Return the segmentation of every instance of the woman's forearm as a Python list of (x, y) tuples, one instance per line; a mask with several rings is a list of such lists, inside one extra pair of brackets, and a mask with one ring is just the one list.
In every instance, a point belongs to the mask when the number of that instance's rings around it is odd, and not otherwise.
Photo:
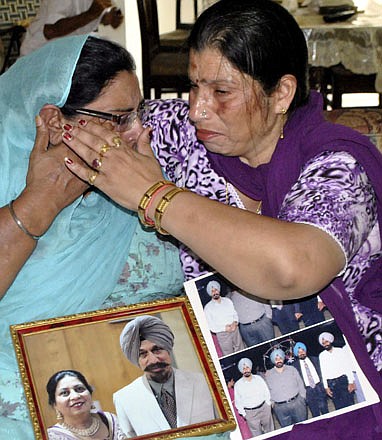
[(56, 215), (54, 204), (50, 204), (46, 198), (40, 193), (34, 193), (26, 188), (12, 204), (13, 216), (9, 204), (0, 209), (0, 271), (1, 275), (0, 280), (0, 298), (4, 295), (25, 263), (34, 251), (37, 243), (37, 237), (43, 235), (49, 227)]
[(171, 202), (162, 218), (162, 227), (192, 249), (198, 256), (242, 289), (267, 299), (292, 299), (302, 297), (321, 290), (339, 273), (344, 264), (344, 256), (339, 246), (328, 234), (313, 226), (282, 221), (224, 205), (186, 191), (177, 195)]

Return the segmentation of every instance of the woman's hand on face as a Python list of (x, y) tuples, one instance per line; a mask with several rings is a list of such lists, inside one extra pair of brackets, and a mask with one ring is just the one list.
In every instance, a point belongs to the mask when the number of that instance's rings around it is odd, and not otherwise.
[(75, 127), (69, 132), (63, 132), (63, 140), (87, 165), (77, 159), (70, 158), (65, 160), (66, 166), (77, 176), (86, 182), (90, 182), (123, 207), (136, 211), (141, 198), (147, 189), (156, 182), (163, 179), (163, 174), (150, 146), (150, 128), (145, 128), (133, 144), (125, 141), (106, 124), (98, 124), (90, 120), (85, 126)]
[(48, 148), (49, 144), (49, 134), (48, 129), (41, 117), (37, 116), (36, 121), (36, 134), (35, 143), (30, 156), (28, 171), (26, 180), (27, 184), (23, 193), (33, 194), (33, 198), (36, 204), (41, 206), (47, 217), (51, 222), (60, 211), (71, 203), (83, 193), (89, 186), (68, 171), (63, 162), (65, 156), (74, 159), (74, 153), (63, 143)]

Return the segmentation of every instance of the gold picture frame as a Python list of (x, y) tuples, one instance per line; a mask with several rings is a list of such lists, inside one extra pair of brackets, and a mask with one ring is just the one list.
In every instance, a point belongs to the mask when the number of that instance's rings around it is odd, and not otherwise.
[(10, 326), (11, 332), (30, 414), (35, 434), (37, 440), (48, 440), (47, 428), (56, 423), (54, 410), (48, 403), (48, 396), (46, 386), (48, 379), (57, 371), (69, 369), (81, 372), (94, 390), (93, 396), (97, 409), (114, 413), (112, 399), (113, 393), (141, 375), (142, 371), (136, 366), (128, 361), (122, 352), (119, 343), (119, 335), (126, 322), (141, 315), (153, 315), (161, 318), (173, 331), (175, 340), (172, 358), (175, 368), (202, 372), (210, 390), (215, 412), (215, 419), (172, 429), (136, 436), (137, 439), (153, 439), (160, 440), (210, 434), (234, 429), (236, 425), (235, 419), (199, 326), (187, 296), (169, 299), (66, 316)]

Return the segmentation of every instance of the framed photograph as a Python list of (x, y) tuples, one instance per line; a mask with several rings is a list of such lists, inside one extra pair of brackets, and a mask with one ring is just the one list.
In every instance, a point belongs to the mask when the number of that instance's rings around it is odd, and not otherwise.
[[(12, 335), (32, 422), (37, 440), (50, 438), (48, 433), (69, 425), (57, 417), (58, 402), (54, 395), (49, 399), (48, 381), (59, 372), (69, 370), (81, 373), (91, 387), (92, 413), (111, 414), (117, 418), (121, 429), (126, 437), (164, 439), (203, 435), (231, 430), (236, 426), (234, 416), (188, 298), (180, 297), (160, 301), (79, 314), (11, 326)], [(172, 390), (176, 402), (175, 427), (165, 418), (157, 386), (166, 380), (152, 373), (162, 368), (173, 372)], [(162, 338), (156, 339), (156, 327), (147, 325), (152, 333), (142, 333), (143, 323), (160, 322), (166, 333)], [(155, 362), (151, 359), (160, 351), (165, 352), (161, 362), (150, 369), (147, 365)], [(120, 403), (133, 401), (134, 405)], [(58, 381), (54, 393), (61, 385)]]

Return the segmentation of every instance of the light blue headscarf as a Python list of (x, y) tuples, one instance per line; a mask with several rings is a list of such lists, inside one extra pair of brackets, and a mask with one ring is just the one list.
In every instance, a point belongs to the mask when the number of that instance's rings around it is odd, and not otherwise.
[[(124, 303), (139, 302), (169, 296), (182, 285), (183, 277), (176, 247), (166, 242), (159, 244), (156, 234), (143, 231), (135, 214), (120, 208), (104, 196), (94, 192), (85, 198), (81, 197), (61, 212), (45, 235), (40, 239), (35, 250), (0, 303), (0, 437), (19, 440), (32, 440), (34, 436), (28, 413), (9, 331), (8, 325), (99, 309), (111, 292)], [(4, 206), (19, 195), (24, 188), (30, 152), (34, 144), (35, 132), (34, 120), (43, 105), (49, 103), (60, 107), (65, 103), (71, 86), (71, 79), (82, 48), (89, 36), (84, 35), (57, 39), (18, 61), (0, 78), (0, 206)], [(143, 260), (141, 264), (144, 271), (150, 274), (149, 283), (139, 269), (135, 274), (132, 266), (128, 293), (117, 281), (129, 256), (130, 262)], [(228, 438), (226, 433), (198, 438), (211, 440)], [(148, 254), (142, 255), (144, 248)]]
[[(35, 250), (20, 272), (0, 303), (0, 396), (2, 403), (2, 413), (7, 410), (18, 418), (19, 422), (1, 418), (1, 438), (33, 438), (30, 424), (20, 422), (28, 419), (26, 407), (22, 406), (14, 414), (13, 402), (24, 400), (8, 325), (97, 309), (115, 286), (127, 257), (131, 240), (139, 224), (136, 215), (119, 207), (102, 195), (94, 192), (85, 198), (81, 197), (61, 212), (46, 233), (39, 241)], [(18, 60), (7, 72), (0, 76), (0, 207), (19, 195), (25, 186), (29, 157), (35, 138), (35, 118), (44, 104), (50, 103), (60, 107), (65, 103), (71, 86), (71, 79), (83, 46), (89, 36), (84, 35), (57, 39), (29, 55)], [(18, 437), (17, 428), (23, 433)]]
[[(86, 311), (98, 306), (113, 288), (122, 269), (137, 222), (135, 214), (120, 208), (103, 195), (93, 192), (87, 197), (78, 199), (59, 214), (47, 232), (39, 241), (35, 250), (0, 303), (0, 315), (5, 316), (8, 323), (12, 324), (28, 320)], [(88, 36), (84, 35), (58, 39), (28, 56), (22, 58), (0, 78), (0, 170), (0, 201), (1, 207), (18, 196), (24, 187), (30, 152), (34, 144), (35, 132), (34, 119), (44, 104), (49, 103), (60, 107), (65, 103), (71, 86), (71, 79), (82, 48)]]

